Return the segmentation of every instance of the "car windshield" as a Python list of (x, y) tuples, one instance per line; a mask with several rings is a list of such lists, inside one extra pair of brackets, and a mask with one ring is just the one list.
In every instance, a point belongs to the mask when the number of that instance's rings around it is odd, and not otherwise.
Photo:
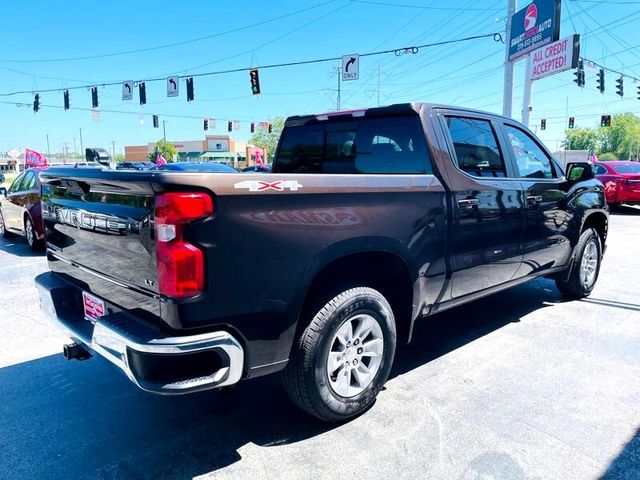
[(614, 166), (614, 168), (618, 173), (627, 174), (640, 174), (640, 163), (635, 163), (637, 164), (618, 164)]

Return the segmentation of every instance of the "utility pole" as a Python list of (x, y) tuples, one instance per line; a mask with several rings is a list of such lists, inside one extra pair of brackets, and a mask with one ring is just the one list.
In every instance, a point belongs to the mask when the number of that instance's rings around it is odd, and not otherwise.
[(511, 40), (510, 36), (511, 24), (511, 18), (516, 9), (516, 0), (508, 0), (507, 14), (506, 31), (504, 75), (503, 106), (503, 115), (511, 118), (512, 110), (513, 82), (514, 63), (509, 60), (509, 52)]
[(73, 143), (74, 147), (73, 152), (74, 150), (74, 155), (76, 158), (77, 160), (77, 154), (76, 141), (76, 137), (73, 137)]
[(165, 128), (166, 121), (164, 120), (162, 121), (163, 125), (163, 135), (164, 141), (166, 144), (166, 126)]
[(47, 133), (46, 137), (47, 141), (47, 156), (50, 156), (50, 147), (49, 140), (49, 136)]
[(529, 127), (530, 116), (532, 107), (531, 108), (531, 103), (533, 82), (528, 79), (529, 75), (531, 58), (528, 54), (527, 58), (523, 82), (523, 97), (522, 118), (522, 122), (525, 127)]
[(377, 70), (377, 105), (379, 108), (380, 104), (380, 63), (378, 63)]
[(80, 135), (80, 157), (81, 159), (85, 157), (85, 154), (83, 145), (82, 128), (79, 129)]
[(341, 66), (338, 66), (337, 69), (337, 110), (340, 110), (341, 94)]
[(113, 154), (112, 158), (115, 160), (115, 142), (116, 141), (112, 140), (112, 156)]

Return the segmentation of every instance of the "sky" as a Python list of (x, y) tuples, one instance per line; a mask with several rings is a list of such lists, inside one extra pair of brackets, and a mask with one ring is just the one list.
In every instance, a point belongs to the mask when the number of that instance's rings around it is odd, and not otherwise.
[[(399, 49), (497, 32), (504, 34), (507, 0), (344, 0), (199, 2), (194, 0), (141, 2), (114, 0), (107, 2), (26, 0), (3, 4), (3, 25), (0, 31), (0, 152), (31, 147), (42, 152), (79, 151), (81, 129), (84, 147), (102, 147), (122, 153), (125, 145), (141, 145), (161, 139), (164, 124), (168, 141), (203, 140), (203, 117), (216, 119), (216, 125), (207, 134), (227, 134), (227, 120), (240, 121), (240, 129), (232, 134), (240, 141), (249, 138), (249, 121), (267, 121), (276, 117), (329, 111), (337, 108), (338, 60), (260, 70), (261, 96), (252, 96), (248, 71), (194, 77), (195, 100), (187, 103), (184, 79), (177, 98), (166, 97), (166, 76), (199, 74)], [(502, 113), (504, 43), (488, 38), (417, 49), (417, 53), (372, 55), (360, 58), (360, 79), (341, 83), (341, 109), (349, 109), (416, 101), (450, 104)], [(626, 77), (624, 99), (615, 94), (615, 74), (607, 72), (605, 95), (596, 91), (596, 69), (586, 66), (586, 88), (576, 87), (571, 70), (534, 82), (530, 125), (553, 152), (561, 146), (569, 115), (575, 117), (576, 127), (593, 127), (600, 123), (600, 115), (627, 112), (640, 113), (639, 84)], [(581, 33), (581, 56), (640, 80), (640, 0), (563, 0), (560, 37)], [(122, 101), (122, 80), (146, 80), (147, 104), (140, 107), (136, 90), (133, 101)], [(516, 63), (512, 117), (521, 120), (524, 60)], [(100, 121), (92, 121), (90, 85), (98, 85)], [(70, 88), (71, 110), (63, 110), (63, 93), (43, 90)], [(41, 110), (35, 114), (32, 109), (33, 92), (40, 92)], [(159, 114), (160, 128), (152, 128), (152, 114)], [(539, 130), (541, 118), (547, 119), (547, 130)], [(518, 0), (518, 10), (531, 2)]]

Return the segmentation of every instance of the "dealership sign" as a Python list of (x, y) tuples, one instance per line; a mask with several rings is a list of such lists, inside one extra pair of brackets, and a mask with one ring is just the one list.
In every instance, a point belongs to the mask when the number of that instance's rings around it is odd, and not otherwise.
[(523, 56), (531, 51), (549, 43), (557, 41), (559, 38), (561, 6), (560, 0), (534, 0), (532, 3), (515, 13), (511, 18), (511, 23), (509, 51), (509, 60), (514, 60)]
[(529, 54), (528, 73), (528, 78), (530, 81), (535, 80), (567, 70), (578, 66), (580, 45), (578, 33), (542, 47), (534, 51)]

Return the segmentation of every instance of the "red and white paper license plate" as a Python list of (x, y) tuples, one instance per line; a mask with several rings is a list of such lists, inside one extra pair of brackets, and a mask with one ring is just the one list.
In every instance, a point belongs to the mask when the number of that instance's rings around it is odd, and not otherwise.
[(82, 292), (85, 319), (95, 323), (98, 318), (105, 315), (106, 311), (104, 302), (98, 298), (86, 292)]

